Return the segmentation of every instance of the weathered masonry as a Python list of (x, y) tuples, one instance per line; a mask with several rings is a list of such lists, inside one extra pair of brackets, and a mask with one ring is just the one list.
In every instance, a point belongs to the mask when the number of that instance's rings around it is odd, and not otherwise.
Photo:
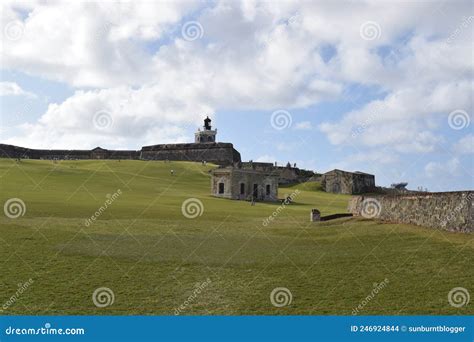
[(363, 215), (365, 207), (369, 205), (373, 206), (371, 210), (376, 212), (375, 218), (391, 222), (406, 223), (445, 230), (463, 232), (474, 232), (474, 210), (473, 203), (474, 191), (460, 191), (458, 192), (421, 193), (398, 195), (354, 196), (349, 203), (349, 211), (355, 215)]
[(220, 168), (212, 170), (211, 187), (211, 192), (213, 196), (224, 198), (239, 200), (274, 201), (278, 200), (278, 176), (261, 171), (250, 170), (228, 167), (226, 168)]
[(373, 175), (357, 171), (355, 172), (351, 172), (335, 169), (324, 174), (323, 174), (321, 183), (323, 188), (327, 192), (345, 194), (359, 194), (375, 191), (375, 176)]
[(140, 159), (149, 160), (163, 160), (186, 161), (205, 161), (221, 165), (231, 165), (235, 162), (239, 162), (241, 157), (239, 152), (234, 149), (232, 143), (212, 143), (202, 144), (191, 143), (187, 144), (168, 144), (148, 146), (144, 146), (141, 151)]
[(0, 157), (3, 158), (39, 159), (62, 160), (87, 159), (139, 159), (140, 155), (140, 151), (132, 150), (109, 150), (99, 147), (89, 150), (60, 150), (38, 149), (32, 149), (20, 147), (12, 145), (0, 144)]

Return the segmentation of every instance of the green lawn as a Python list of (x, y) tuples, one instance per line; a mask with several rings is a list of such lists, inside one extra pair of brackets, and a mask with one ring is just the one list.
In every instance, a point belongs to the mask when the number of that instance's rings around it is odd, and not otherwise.
[[(9, 198), (20, 198), (26, 205), (25, 215), (15, 219), (0, 214), (0, 314), (173, 314), (182, 304), (181, 314), (277, 314), (350, 314), (360, 304), (359, 314), (474, 314), (472, 302), (461, 308), (450, 306), (447, 293), (454, 287), (464, 287), (474, 295), (474, 250), (473, 235), (449, 233), (415, 226), (391, 224), (361, 219), (346, 218), (315, 224), (309, 222), (310, 208), (319, 208), (323, 214), (345, 213), (349, 196), (323, 193), (316, 182), (280, 189), (280, 198), (299, 190), (294, 203), (281, 210), (279, 204), (239, 202), (210, 197), (210, 165), (203, 166), (199, 163), (174, 163), (135, 161), (64, 161), (60, 162), (24, 160), (19, 163), (0, 158), (0, 198), (2, 206)], [(92, 293), (99, 287), (110, 287), (115, 297), (113, 304), (103, 308), (96, 307), (92, 300)], [(204, 204), (202, 215), (192, 219), (183, 216), (181, 206), (187, 198), (197, 198)], [(277, 287), (287, 288), (292, 294), (292, 303), (280, 308), (271, 304), (270, 293)], [(84, 224), (119, 188), (122, 194), (90, 225)], [(385, 280), (389, 280), (385, 287), (367, 301), (375, 285)], [(19, 294), (18, 286), (31, 278), (33, 282)], [(265, 226), (264, 219), (276, 211), (276, 219)], [(194, 291), (201, 284), (200, 294)]]

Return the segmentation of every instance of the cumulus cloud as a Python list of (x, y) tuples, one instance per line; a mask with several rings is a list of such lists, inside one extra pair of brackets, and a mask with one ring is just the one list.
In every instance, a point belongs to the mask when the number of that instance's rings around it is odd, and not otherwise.
[(295, 124), (294, 128), (297, 130), (309, 130), (313, 129), (313, 127), (310, 121), (303, 121)]
[[(470, 11), (469, 0), (444, 5), (441, 12), (431, 3), (344, 2), (344, 6), (328, 2), (235, 2), (219, 1), (211, 3), (133, 1), (120, 3), (56, 2), (2, 3), (3, 38), (2, 67), (66, 83), (78, 90), (67, 100), (51, 104), (40, 120), (19, 127), (20, 134), (8, 140), (50, 147), (105, 143), (110, 146), (127, 144), (127, 138), (142, 142), (174, 141), (182, 138), (188, 123), (194, 124), (203, 113), (218, 113), (222, 110), (266, 110), (304, 108), (319, 102), (339, 99), (347, 88), (354, 85), (375, 89), (378, 98), (344, 114), (340, 120), (327, 120), (318, 127), (334, 145), (354, 145), (367, 148), (392, 147), (395, 152), (432, 152), (444, 139), (435, 133), (436, 123), (454, 109), (470, 107), (471, 101), (473, 66), (469, 58), (473, 33), (466, 29), (459, 30), (464, 15)], [(112, 112), (113, 123), (105, 133), (91, 126), (91, 118), (100, 109)], [(197, 20), (202, 30), (197, 39), (191, 40), (182, 35), (182, 29), (188, 20)], [(373, 21), (378, 25), (374, 40), (362, 35), (362, 25)], [(309, 129), (308, 122), (295, 123), (295, 129)]]
[(446, 162), (440, 163), (442, 162), (429, 162), (425, 167), (425, 172), (428, 177), (432, 178), (441, 177), (445, 177), (448, 175), (454, 176), (458, 174), (460, 170), (460, 162), (458, 158), (454, 157)]
[(17, 83), (13, 82), (0, 82), (0, 96), (24, 96), (32, 98), (36, 98), (37, 96), (33, 93), (23, 90)]
[(456, 154), (474, 154), (474, 134), (468, 134), (462, 138), (457, 142), (454, 144), (453, 149)]

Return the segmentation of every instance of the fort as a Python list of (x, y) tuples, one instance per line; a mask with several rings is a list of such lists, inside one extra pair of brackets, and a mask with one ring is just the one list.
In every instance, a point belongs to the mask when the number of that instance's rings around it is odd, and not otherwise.
[(195, 143), (171, 144), (162, 144), (142, 147), (141, 150), (110, 150), (99, 147), (89, 150), (61, 150), (33, 149), (4, 144), (0, 144), (0, 158), (33, 159), (67, 160), (82, 159), (131, 159), (154, 160), (195, 161), (201, 162), (202, 160), (220, 165), (232, 165), (241, 161), (240, 153), (235, 149), (231, 143), (217, 143), (216, 138), (217, 130), (212, 130), (210, 125), (211, 119), (207, 118), (204, 120), (205, 124), (202, 131), (200, 128), (195, 135)]
[[(206, 117), (202, 128), (198, 129), (194, 136), (194, 143), (162, 144), (144, 146), (139, 150), (111, 150), (98, 147), (88, 150), (78, 150), (34, 149), (5, 144), (0, 144), (0, 158), (29, 159), (62, 160), (95, 159), (140, 160), (209, 162), (222, 167), (231, 167), (241, 170), (241, 174), (254, 174), (257, 180), (262, 173), (270, 177), (276, 177), (279, 184), (289, 184), (307, 181), (315, 175), (313, 171), (298, 169), (295, 164), (293, 168), (289, 163), (284, 167), (268, 163), (242, 162), (240, 153), (234, 147), (232, 143), (216, 142), (217, 129), (212, 129), (210, 117)], [(256, 197), (267, 199), (271, 197), (265, 195)], [(231, 196), (240, 197), (235, 195)]]
[[(0, 143), (0, 158), (62, 160), (99, 159), (163, 161), (180, 161), (205, 162), (216, 164), (217, 168), (211, 170), (211, 195), (221, 198), (254, 201), (278, 201), (278, 189), (279, 185), (300, 183), (310, 181), (320, 181), (323, 191), (334, 193), (357, 195), (350, 200), (348, 211), (355, 216), (367, 216), (367, 211), (377, 214), (369, 217), (392, 222), (408, 223), (453, 231), (473, 232), (474, 210), (471, 200), (474, 196), (473, 191), (434, 193), (423, 193), (405, 190), (406, 183), (401, 183), (391, 189), (377, 187), (374, 175), (358, 171), (352, 172), (337, 169), (321, 174), (297, 168), (296, 164), (283, 166), (279, 166), (275, 163), (256, 162), (242, 162), (240, 153), (235, 149), (232, 143), (216, 142), (217, 129), (212, 129), (210, 117), (206, 117), (203, 127), (194, 132), (194, 143), (162, 144), (144, 146), (139, 150), (110, 150), (99, 147), (88, 150), (69, 150), (33, 149)], [(322, 217), (316, 208), (310, 215), (313, 222), (340, 217), (347, 214), (338, 214)]]

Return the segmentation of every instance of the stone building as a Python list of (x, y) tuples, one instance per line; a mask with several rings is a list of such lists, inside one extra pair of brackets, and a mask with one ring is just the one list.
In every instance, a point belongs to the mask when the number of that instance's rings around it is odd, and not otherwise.
[(321, 185), (326, 192), (345, 194), (359, 194), (375, 191), (375, 176), (373, 175), (357, 171), (355, 172), (351, 172), (335, 169), (322, 175)]
[(309, 180), (316, 175), (313, 171), (311, 171), (297, 168), (297, 167), (289, 165), (285, 166), (277, 166), (273, 163), (259, 162), (248, 161), (250, 162), (245, 162), (239, 163), (239, 167), (243, 169), (250, 169), (259, 171), (263, 171), (278, 176), (280, 185), (285, 184), (293, 184), (298, 183), (305, 182)]
[(213, 196), (224, 198), (239, 200), (273, 201), (278, 200), (278, 176), (266, 172), (246, 169), (241, 169), (233, 167), (225, 167), (212, 170), (211, 188), (211, 192)]

